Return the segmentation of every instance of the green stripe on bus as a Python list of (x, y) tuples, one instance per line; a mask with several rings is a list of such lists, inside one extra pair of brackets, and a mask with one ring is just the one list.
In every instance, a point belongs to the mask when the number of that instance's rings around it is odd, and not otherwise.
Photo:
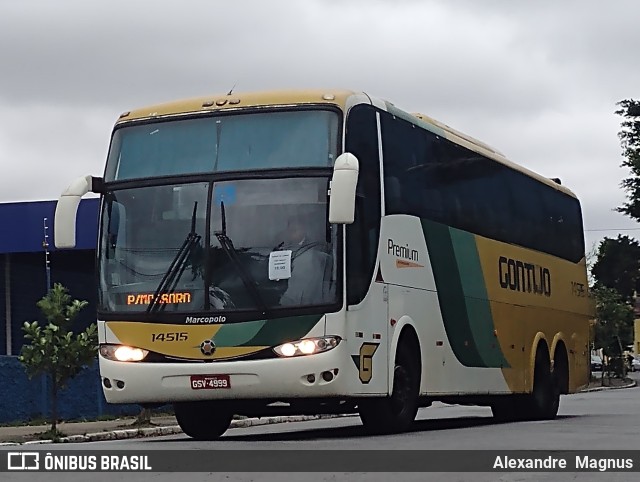
[(305, 337), (318, 322), (322, 319), (323, 315), (307, 315), (303, 316), (298, 316), (265, 320), (264, 324), (258, 332), (250, 339), (237, 346), (275, 346), (290, 341), (296, 340)]
[(267, 322), (267, 320), (256, 320), (258, 321), (253, 321), (228, 324), (221, 326), (219, 330), (214, 337), (214, 341), (218, 347), (231, 347), (242, 346), (254, 337)]
[(449, 341), (455, 355), (462, 365), (474, 367), (485, 366), (483, 361), (475, 345), (469, 322), (462, 284), (449, 229), (447, 226), (422, 219), (422, 226), (432, 266), (445, 329)]
[(459, 272), (465, 273), (461, 281), (469, 324), (476, 347), (486, 367), (509, 367), (508, 362), (503, 354), (496, 336), (494, 323), (486, 287), (485, 279), (482, 270), (474, 234), (450, 228), (450, 232), (455, 256)]
[(505, 367), (509, 366), (494, 335), (494, 325), (474, 236), (432, 221), (422, 220), (422, 225), (434, 274), (445, 330), (454, 353), (461, 364), (471, 367)]

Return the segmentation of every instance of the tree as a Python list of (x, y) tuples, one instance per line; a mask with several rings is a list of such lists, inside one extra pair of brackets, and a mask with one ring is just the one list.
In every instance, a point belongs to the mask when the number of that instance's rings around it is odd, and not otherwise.
[(615, 113), (623, 117), (622, 128), (618, 135), (620, 139), (625, 159), (620, 166), (629, 168), (631, 172), (631, 177), (624, 179), (621, 184), (623, 188), (626, 192), (627, 200), (621, 207), (616, 208), (616, 210), (636, 220), (640, 221), (640, 102), (632, 99), (629, 99), (618, 102), (619, 109)]
[(37, 306), (43, 314), (48, 323), (43, 327), (36, 321), (23, 323), (25, 338), (31, 342), (23, 346), (19, 358), (30, 378), (42, 374), (49, 376), (51, 383), (51, 434), (54, 439), (60, 435), (57, 429), (57, 399), (59, 390), (65, 387), (68, 381), (74, 377), (86, 366), (92, 364), (97, 354), (97, 332), (96, 325), (92, 324), (84, 331), (75, 336), (71, 330), (73, 321), (84, 307), (88, 304), (86, 301), (72, 300), (67, 289), (57, 282), (53, 287), (42, 299), (37, 302)]
[(598, 247), (597, 258), (591, 269), (591, 273), (595, 281), (595, 286), (611, 288), (617, 291), (626, 302), (632, 301), (640, 275), (640, 244), (637, 240), (619, 234), (617, 239), (605, 238)]
[(623, 298), (615, 289), (601, 286), (594, 288), (593, 293), (596, 303), (596, 318), (594, 348), (598, 349), (602, 349), (605, 355), (617, 360), (621, 359), (623, 348), (633, 341), (633, 326), (634, 318), (633, 307), (627, 302)]

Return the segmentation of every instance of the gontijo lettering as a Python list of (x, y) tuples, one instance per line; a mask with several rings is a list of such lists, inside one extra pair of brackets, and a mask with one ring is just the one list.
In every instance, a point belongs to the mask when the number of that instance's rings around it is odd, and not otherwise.
[[(174, 292), (172, 293), (162, 293), (155, 298), (155, 303), (164, 304), (186, 304), (191, 302), (192, 296), (190, 292)], [(126, 305), (149, 305), (154, 299), (154, 293), (141, 293), (137, 294), (128, 294), (126, 298)]]
[(521, 261), (499, 256), (499, 281), (502, 288), (514, 291), (533, 293), (538, 295), (551, 296), (551, 277), (549, 269), (544, 267)]

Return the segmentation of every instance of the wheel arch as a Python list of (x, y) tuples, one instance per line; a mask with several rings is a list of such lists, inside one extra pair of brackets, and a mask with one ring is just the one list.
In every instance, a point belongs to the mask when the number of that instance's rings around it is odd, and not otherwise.
[(413, 321), (410, 317), (405, 315), (400, 318), (393, 329), (389, 350), (388, 377), (389, 382), (388, 387), (388, 393), (390, 394), (393, 386), (394, 368), (394, 364), (398, 351), (402, 349), (408, 349), (413, 351), (416, 355), (416, 361), (420, 374), (420, 393), (423, 393), (423, 370), (422, 370), (424, 355), (422, 352), (423, 348), (419, 340)]
[(539, 350), (545, 350), (549, 363), (551, 363), (550, 351), (546, 337), (543, 332), (538, 332), (535, 336), (532, 344), (528, 364), (528, 374), (526, 386), (526, 391), (530, 394), (533, 390), (536, 358)]
[(559, 383), (560, 391), (563, 395), (569, 393), (570, 368), (569, 355), (566, 338), (562, 332), (559, 332), (554, 338), (551, 349), (553, 356), (551, 364), (552, 370), (555, 374)]

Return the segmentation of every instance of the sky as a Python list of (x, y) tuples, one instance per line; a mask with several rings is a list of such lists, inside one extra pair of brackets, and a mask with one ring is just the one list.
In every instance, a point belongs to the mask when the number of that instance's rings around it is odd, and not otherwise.
[(497, 148), (511, 160), (548, 177), (559, 177), (582, 201), (587, 252), (592, 251), (604, 236), (616, 238), (618, 234), (640, 237), (639, 223), (613, 211), (626, 200), (619, 182), (626, 177), (618, 134), (622, 118), (613, 114), (620, 99), (640, 98), (640, 65), (638, 61), (640, 4), (637, 0), (594, 1), (590, 0), (205, 0), (107, 0), (0, 0), (0, 166), (0, 203), (56, 199), (74, 178), (88, 174), (102, 176), (112, 127), (120, 113), (150, 104), (222, 93), (277, 89), (352, 89), (383, 98), (410, 112), (422, 112)]

